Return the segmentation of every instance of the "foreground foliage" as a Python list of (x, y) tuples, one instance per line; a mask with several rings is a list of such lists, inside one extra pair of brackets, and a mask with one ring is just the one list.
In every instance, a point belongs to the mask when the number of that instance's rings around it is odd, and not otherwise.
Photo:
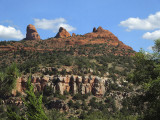
[(17, 79), (20, 75), (19, 69), (18, 69), (16, 64), (14, 62), (12, 65), (8, 67), (2, 72), (0, 72), (0, 98), (6, 99), (4, 98), (6, 98), (11, 94), (12, 88), (13, 90), (16, 84), (16, 81)]
[(160, 88), (159, 90), (160, 86), (160, 39), (155, 41), (154, 52), (153, 54), (146, 54), (143, 52), (137, 53), (135, 56), (135, 62), (136, 66), (135, 71), (131, 74), (129, 75), (128, 80), (129, 80), (138, 85), (142, 85), (142, 87), (143, 95), (136, 96), (137, 101), (136, 106), (144, 106), (139, 110), (143, 113), (141, 119), (148, 120), (159, 120), (160, 116)]
[(48, 120), (47, 116), (46, 116), (42, 106), (42, 97), (44, 96), (40, 95), (41, 96), (37, 97), (34, 92), (34, 87), (31, 83), (31, 76), (27, 82), (27, 90), (24, 92), (26, 92), (26, 96), (25, 99), (22, 98), (24, 102), (25, 108), (25, 115), (22, 116), (18, 115), (10, 109), (8, 109), (8, 118), (14, 120), (12, 119), (17, 120)]
[[(27, 119), (32, 120), (49, 120), (47, 119), (56, 120), (81, 120), (79, 119), (88, 120), (92, 120), (90, 119), (96, 120), (100, 119), (101, 120), (159, 120), (160, 116), (160, 76), (160, 40), (156, 40), (154, 48), (154, 54), (146, 54), (142, 51), (136, 54), (135, 55), (134, 60), (135, 64), (134, 65), (134, 71), (128, 76), (127, 81), (131, 82), (137, 86), (140, 86), (139, 93), (132, 98), (126, 98), (122, 103), (123, 106), (119, 111), (116, 107), (115, 103), (114, 98), (106, 98), (105, 102), (100, 101), (96, 101), (96, 98), (91, 98), (87, 106), (85, 100), (90, 96), (86, 95), (74, 95), (72, 100), (68, 101), (68, 106), (73, 109), (75, 113), (69, 116), (67, 112), (61, 113), (58, 111), (53, 109), (49, 110), (43, 109), (43, 107), (42, 98), (44, 96), (40, 95), (41, 96), (37, 97), (34, 92), (34, 88), (29, 79), (27, 85), (27, 90), (26, 92), (27, 96), (23, 99), (25, 104), (25, 112), (18, 113), (13, 111), (12, 109), (8, 108), (8, 119), (19, 120), (23, 120)], [(70, 66), (75, 63), (78, 66), (77, 70), (84, 70), (83, 72), (87, 72), (84, 69), (92, 68), (96, 68), (99, 71), (106, 71), (110, 68), (105, 69), (100, 64), (107, 66), (109, 65), (104, 62), (107, 60), (107, 56), (89, 57), (72, 57), (75, 59), (70, 59), (69, 56), (66, 60), (68, 61), (67, 63), (61, 55), (58, 57), (62, 58), (55, 61), (56, 66), (58, 62), (58, 65), (66, 65)], [(11, 68), (1, 73), (0, 78), (2, 87), (1, 90), (7, 86), (11, 85), (10, 89), (14, 89), (14, 80), (19, 76), (18, 71), (16, 67)], [(47, 63), (41, 62), (36, 65), (43, 64), (47, 64), (52, 63), (48, 61)], [(45, 92), (46, 96), (50, 96), (53, 94), (46, 94), (49, 92)], [(53, 95), (54, 97), (57, 96), (62, 99), (59, 95)], [(63, 101), (68, 97), (64, 96)], [(4, 80), (9, 82), (5, 84)], [(91, 62), (94, 58), (95, 62)], [(18, 68), (24, 68), (22, 66)], [(110, 106), (112, 109), (108, 109)], [(35, 68), (34, 64), (32, 67)], [(101, 75), (103, 74), (95, 73)], [(69, 61), (72, 61), (71, 64)], [(50, 54), (47, 56), (50, 56), (51, 52)], [(119, 63), (121, 63), (118, 59)], [(47, 99), (45, 102), (47, 103)]]

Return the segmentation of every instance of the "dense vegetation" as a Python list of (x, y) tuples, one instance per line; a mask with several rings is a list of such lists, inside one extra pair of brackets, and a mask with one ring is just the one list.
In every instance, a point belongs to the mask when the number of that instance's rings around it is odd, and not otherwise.
[[(124, 76), (131, 71), (134, 67), (133, 61), (132, 58), (127, 55), (126, 56), (122, 56), (118, 55), (116, 56), (112, 53), (104, 53), (110, 48), (105, 48), (106, 44), (98, 45), (86, 45), (77, 47), (72, 47), (64, 49), (63, 50), (59, 49), (52, 51), (41, 52), (36, 52), (26, 51), (22, 49), (17, 51), (11, 52), (1, 51), (0, 64), (0, 69), (3, 70), (7, 66), (13, 62), (17, 62), (19, 70), (24, 73), (24, 74), (29, 73), (29, 69), (32, 68), (32, 73), (38, 72), (42, 72), (40, 70), (45, 67), (54, 67), (54, 70), (50, 71), (45, 71), (47, 72), (43, 74), (60, 74), (64, 75), (67, 74), (84, 75), (88, 75), (88, 74), (92, 75), (105, 76), (109, 72), (111, 76), (114, 76), (113, 73), (119, 74), (120, 76)], [(68, 71), (65, 69), (67, 68), (71, 69)], [(78, 51), (78, 53), (74, 53), (74, 51)], [(57, 69), (61, 68), (62, 70), (60, 71)], [(123, 49), (122, 52), (123, 54)], [(98, 53), (97, 55), (95, 54)]]
[(141, 117), (140, 118), (140, 119), (149, 120), (153, 120), (151, 119), (158, 120), (159, 120), (160, 116), (159, 111), (160, 113), (160, 91), (159, 87), (160, 83), (160, 39), (155, 41), (155, 44), (153, 48), (154, 52), (153, 54), (146, 54), (145, 52), (141, 51), (141, 52), (136, 54), (135, 58), (135, 62), (136, 66), (135, 71), (128, 76), (128, 80), (129, 80), (138, 85), (142, 85), (142, 89), (140, 90), (144, 93), (135, 97), (134, 100), (135, 100), (135, 104), (134, 105), (139, 109)]
[(11, 95), (12, 88), (13, 89), (14, 89), (16, 82), (17, 79), (20, 75), (19, 69), (17, 68), (16, 64), (12, 64), (12, 65), (6, 68), (5, 71), (6, 72), (0, 72), (0, 98), (4, 98), (2, 99), (9, 98), (7, 97)]
[[(43, 53), (20, 50), (13, 53), (9, 52), (1, 52), (1, 61), (0, 86), (1, 84), (0, 93), (0, 118), (3, 120), (7, 119), (22, 120), (26, 119), (33, 120), (48, 120), (46, 119), (55, 120), (81, 120), (79, 119), (88, 120), (92, 119), (95, 120), (99, 119), (104, 120), (159, 120), (160, 116), (160, 71), (160, 40), (156, 40), (154, 48), (154, 53), (150, 54), (150, 53), (147, 54), (141, 50), (138, 54), (137, 52), (134, 57), (124, 56), (116, 56), (113, 54), (103, 54), (102, 49), (98, 52), (102, 52), (102, 55), (95, 55), (96, 52), (103, 47), (100, 47), (95, 45), (81, 46), (79, 53), (76, 56), (74, 52), (75, 48), (71, 48), (68, 50), (57, 50), (49, 52), (41, 52)], [(81, 75), (89, 75), (106, 76), (111, 78), (113, 82), (109, 83), (108, 90), (103, 97), (94, 97), (91, 93), (83, 95), (79, 94), (74, 95), (70, 93), (65, 92), (63, 96), (58, 93), (53, 93), (52, 88), (46, 88), (41, 92), (34, 92), (33, 87), (29, 79), (27, 85), (26, 95), (17, 94), (17, 97), (21, 96), (23, 100), (24, 104), (20, 106), (12, 104), (3, 104), (2, 101), (11, 97), (11, 91), (15, 86), (16, 79), (22, 74), (26, 74), (30, 72), (31, 69), (32, 74), (39, 72), (43, 74), (57, 75), (61, 74), (62, 75), (70, 74)], [(65, 111), (61, 112), (50, 107), (53, 97), (61, 101), (66, 103), (69, 108), (69, 112)], [(131, 94), (129, 97), (125, 97), (121, 102), (121, 107), (117, 106), (117, 102), (116, 98), (119, 91), (126, 91)], [(122, 82), (124, 87), (119, 87), (117, 83), (119, 78), (124, 78), (129, 82)], [(97, 49), (97, 51), (91, 51), (87, 52), (84, 47), (89, 47)], [(113, 93), (113, 95), (109, 97), (109, 93)], [(16, 62), (17, 66), (11, 62)], [(11, 64), (11, 67), (5, 67)], [(3, 60), (6, 59), (6, 62)]]

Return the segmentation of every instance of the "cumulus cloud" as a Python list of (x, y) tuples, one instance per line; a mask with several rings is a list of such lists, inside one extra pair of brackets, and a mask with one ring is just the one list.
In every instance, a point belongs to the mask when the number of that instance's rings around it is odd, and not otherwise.
[(153, 32), (146, 32), (142, 37), (142, 38), (151, 40), (155, 40), (160, 38), (160, 30), (157, 30)]
[(66, 30), (70, 32), (75, 30), (77, 29), (71, 26), (72, 25), (67, 24), (67, 21), (63, 18), (59, 18), (50, 20), (44, 19), (34, 19), (34, 23), (36, 27), (37, 28), (47, 30), (52, 30), (55, 34), (59, 29), (60, 27), (64, 27)]
[(137, 17), (138, 18), (129, 18), (126, 20), (120, 22), (120, 26), (127, 27), (126, 31), (127, 29), (127, 31), (136, 30), (152, 30), (160, 28), (160, 11), (154, 14), (149, 15), (146, 19), (141, 19)]
[(24, 36), (20, 30), (16, 30), (15, 28), (10, 26), (6, 27), (7, 26), (0, 25), (0, 38), (7, 39), (23, 39), (24, 37)]

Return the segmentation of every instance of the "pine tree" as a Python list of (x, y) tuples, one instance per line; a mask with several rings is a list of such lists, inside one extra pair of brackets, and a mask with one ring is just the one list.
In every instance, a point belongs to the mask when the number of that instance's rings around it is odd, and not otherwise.
[(24, 102), (26, 109), (25, 114), (27, 115), (25, 116), (21, 116), (12, 111), (10, 108), (8, 108), (7, 113), (8, 119), (11, 120), (48, 120), (47, 116), (46, 116), (42, 106), (42, 97), (44, 96), (40, 95), (41, 96), (37, 97), (34, 92), (34, 87), (31, 82), (31, 78), (30, 76), (27, 82), (27, 90), (24, 92), (26, 92), (26, 96), (25, 99), (22, 98)]
[(18, 69), (16, 64), (14, 62), (13, 64), (5, 69), (5, 72), (0, 72), (0, 97), (3, 97), (5, 100), (5, 97), (10, 95), (12, 90), (15, 88), (16, 83), (17, 79), (20, 75), (19, 69)]
[(41, 96), (37, 97), (34, 92), (34, 87), (31, 83), (31, 77), (29, 77), (29, 79), (27, 83), (27, 88), (26, 93), (27, 95), (24, 101), (25, 106), (27, 107), (27, 111), (26, 114), (28, 119), (31, 120), (48, 120), (47, 116), (46, 116), (44, 111), (42, 107), (42, 97), (44, 96), (40, 95)]

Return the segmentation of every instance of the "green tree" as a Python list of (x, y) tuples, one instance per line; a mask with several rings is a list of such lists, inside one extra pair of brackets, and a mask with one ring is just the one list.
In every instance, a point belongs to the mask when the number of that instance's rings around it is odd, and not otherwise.
[(159, 54), (160, 56), (160, 39), (159, 39), (155, 41), (155, 45), (153, 47), (154, 52)]
[(152, 54), (147, 54), (143, 52), (137, 53), (135, 56), (135, 60), (136, 66), (135, 71), (127, 78), (133, 82), (139, 84), (137, 85), (142, 85), (142, 89), (144, 92), (144, 93), (141, 97), (140, 96), (138, 101), (143, 101), (139, 103), (142, 104), (147, 103), (144, 106), (148, 107), (146, 108), (142, 118), (140, 119), (147, 120), (159, 120), (160, 116), (160, 88), (159, 90), (160, 86), (160, 39), (155, 41), (154, 49), (154, 53)]
[(13, 90), (16, 84), (17, 79), (20, 75), (19, 69), (18, 69), (16, 64), (14, 62), (13, 64), (5, 69), (5, 72), (0, 72), (0, 95), (1, 95), (0, 97), (5, 98), (11, 94), (12, 88)]
[(26, 117), (24, 116), (19, 115), (15, 112), (9, 108), (8, 107), (7, 113), (8, 119), (13, 120), (48, 120), (47, 116), (46, 116), (42, 106), (42, 97), (44, 96), (40, 95), (41, 96), (37, 97), (34, 92), (34, 87), (31, 83), (31, 77), (29, 77), (29, 80), (27, 82), (27, 90), (24, 92), (26, 92), (26, 96), (25, 99), (22, 98), (24, 102), (26, 108), (25, 115), (26, 113)]
[(28, 119), (31, 120), (48, 120), (47, 116), (46, 116), (42, 106), (42, 97), (44, 96), (40, 95), (41, 96), (37, 97), (34, 92), (34, 87), (31, 83), (31, 76), (27, 82), (27, 88), (26, 93), (27, 95), (24, 101), (24, 103), (27, 108), (26, 114)]
[(18, 115), (15, 111), (14, 113), (12, 109), (8, 107), (7, 112), (7, 116), (9, 120), (28, 120), (23, 116)]

